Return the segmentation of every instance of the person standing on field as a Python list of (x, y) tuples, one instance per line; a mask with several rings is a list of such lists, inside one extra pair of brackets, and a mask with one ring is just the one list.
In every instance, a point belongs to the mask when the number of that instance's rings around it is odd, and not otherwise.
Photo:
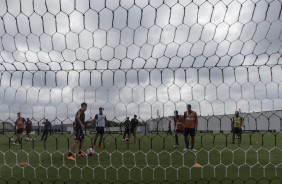
[[(129, 141), (130, 135), (130, 122), (129, 117), (126, 117), (126, 120), (124, 122), (124, 126), (125, 128), (123, 137), (123, 141)], [(127, 134), (127, 138), (126, 136)]]
[(51, 123), (47, 118), (44, 123), (43, 121), (44, 127), (43, 134), (41, 140), (42, 142), (43, 140), (46, 141), (47, 140), (48, 134), (51, 127)]
[(96, 134), (94, 140), (94, 142), (92, 148), (96, 148), (96, 143), (98, 136), (100, 136), (99, 145), (100, 148), (103, 148), (102, 142), (104, 133), (104, 129), (107, 122), (107, 118), (106, 117), (103, 113), (104, 108), (102, 107), (100, 107), (99, 110), (99, 114), (97, 114), (95, 115), (96, 127)]
[(12, 144), (17, 145), (18, 145), (17, 142), (19, 142), (19, 144), (23, 144), (22, 143), (20, 135), (23, 133), (26, 120), (24, 119), (26, 118), (21, 117), (20, 111), (19, 113), (17, 113), (18, 118), (17, 119), (15, 123), (16, 129), (16, 139), (14, 143)]
[(28, 118), (27, 117), (26, 126), (26, 137), (27, 135), (26, 139), (27, 141), (31, 141), (32, 140), (30, 136), (30, 133), (32, 129), (32, 121)]
[(175, 130), (175, 143), (174, 148), (177, 148), (179, 145), (178, 137), (179, 135), (183, 134), (183, 125), (184, 121), (183, 116), (181, 116), (179, 115), (177, 109), (175, 112), (174, 110), (174, 114)]
[(189, 135), (191, 138), (191, 150), (193, 151), (197, 151), (194, 147), (195, 141), (195, 137), (198, 124), (198, 121), (197, 114), (194, 110), (193, 112), (190, 104), (188, 104), (187, 107), (187, 111), (184, 112), (184, 139), (186, 146), (186, 147), (183, 151), (185, 152), (189, 150)]
[(77, 112), (75, 116), (74, 128), (75, 130), (75, 139), (73, 143), (70, 147), (70, 149), (69, 153), (67, 157), (68, 160), (72, 160), (72, 161), (76, 160), (74, 156), (74, 152), (76, 148), (77, 144), (79, 147), (79, 151), (77, 155), (77, 156), (82, 157), (87, 155), (81, 151), (84, 141), (84, 134), (83, 130), (85, 125), (85, 112), (87, 109), (87, 105), (85, 102), (81, 104), (81, 107)]
[(235, 144), (235, 135), (237, 135), (239, 139), (239, 142), (237, 143), (241, 144), (242, 136), (242, 125), (244, 128), (243, 119), (240, 115), (239, 117), (239, 112), (237, 111), (236, 110), (235, 115), (236, 116), (232, 117), (232, 121), (231, 126), (233, 135), (232, 136), (232, 143), (230, 144)]
[(134, 115), (134, 118), (132, 118), (130, 123), (131, 123), (130, 131), (132, 135), (133, 133), (134, 139), (134, 143), (136, 143), (136, 133), (139, 122), (137, 118), (137, 115)]

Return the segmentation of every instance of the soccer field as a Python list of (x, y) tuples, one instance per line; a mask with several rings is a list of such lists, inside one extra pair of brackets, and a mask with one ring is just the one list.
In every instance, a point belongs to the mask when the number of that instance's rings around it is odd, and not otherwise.
[[(16, 183), (20, 180), (20, 183), (85, 183), (89, 182), (114, 183), (184, 183), (206, 183), (210, 182), (215, 183), (257, 183), (281, 183), (282, 177), (282, 133), (244, 133), (241, 145), (235, 144), (230, 144), (231, 140), (231, 134), (220, 133), (216, 134), (207, 134), (199, 133), (196, 138), (196, 146), (197, 152), (183, 152), (184, 145), (183, 136), (180, 136), (180, 145), (177, 149), (173, 148), (174, 142), (174, 137), (166, 134), (161, 134), (139, 135), (137, 143), (127, 142), (122, 142), (122, 136), (117, 134), (106, 135), (104, 141), (105, 149), (95, 148), (95, 152), (94, 156), (82, 157), (77, 157), (77, 161), (72, 161), (66, 160), (69, 145), (73, 142), (73, 135), (67, 134), (54, 134), (48, 137), (48, 142), (39, 141), (41, 137), (34, 135), (35, 141), (33, 142), (23, 141), (23, 147), (9, 144), (9, 139), (12, 135), (1, 135), (0, 150), (0, 160), (1, 164), (0, 169), (0, 183)], [(87, 134), (83, 150), (85, 150), (90, 146), (92, 134)], [(19, 162), (28, 162), (28, 166), (20, 166)], [(197, 163), (202, 167), (193, 167)]]

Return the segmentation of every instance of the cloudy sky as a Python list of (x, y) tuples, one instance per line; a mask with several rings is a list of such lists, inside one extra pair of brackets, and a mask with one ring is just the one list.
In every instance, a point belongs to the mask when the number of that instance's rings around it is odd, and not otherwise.
[(176, 108), (182, 114), (187, 103), (191, 103), (193, 107), (200, 115), (229, 114), (239, 109), (244, 112), (282, 110), (282, 58), (282, 26), (281, 1), (275, 0), (270, 2), (263, 0), (258, 1), (204, 0), (191, 1), (187, 0), (134, 0), (63, 0), (59, 1), (49, 0), (0, 0), (0, 102), (1, 120), (15, 120), (15, 115), (19, 110), (26, 117), (31, 117), (37, 121), (45, 117), (53, 120), (67, 122), (72, 119), (81, 102), (86, 101), (89, 105), (86, 118), (94, 117), (101, 105), (109, 119), (115, 119), (122, 121), (127, 116), (137, 115), (144, 120), (157, 116), (157, 112), (162, 116), (171, 116)]

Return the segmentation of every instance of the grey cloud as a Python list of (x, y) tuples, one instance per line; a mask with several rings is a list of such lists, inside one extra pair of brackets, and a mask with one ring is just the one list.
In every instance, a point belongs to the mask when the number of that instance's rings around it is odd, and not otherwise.
[[(0, 93), (2, 105), (7, 103), (11, 110), (4, 112), (10, 114), (21, 110), (39, 120), (42, 116), (56, 117), (63, 120), (65, 116), (72, 118), (82, 101), (89, 102), (90, 106), (87, 117), (93, 117), (99, 106), (104, 106), (109, 117), (121, 120), (126, 116), (136, 114), (145, 118), (156, 117), (158, 110), (161, 116), (172, 115), (175, 108), (184, 111), (186, 103), (191, 102), (197, 111), (203, 114), (212, 114), (233, 113), (236, 108), (241, 108), (246, 111), (277, 109), (282, 108), (276, 101), (281, 95), (279, 86), (281, 69), (270, 67), (278, 63), (281, 52), (281, 34), (282, 24), (278, 16), (280, 11), (277, 1), (270, 2), (258, 1), (255, 7), (253, 1), (247, 1), (242, 3), (235, 1), (227, 5), (222, 1), (213, 6), (207, 1), (198, 9), (195, 2), (185, 6), (171, 3), (135, 1), (136, 7), (132, 1), (91, 1), (89, 8), (87, 1), (82, 1), (74, 7), (74, 1), (61, 1), (61, 13), (58, 2), (46, 1), (46, 7), (43, 1), (35, 1), (33, 11), (31, 1), (21, 5), (8, 1), (8, 11), (4, 6), (0, 6), (0, 14), (5, 22), (0, 22), (0, 32), (1, 40), (0, 49), (1, 89)], [(10, 74), (4, 70), (17, 71)], [(20, 13), (20, 7), (26, 15)], [(15, 26), (19, 28), (19, 35)], [(267, 4), (270, 5), (267, 13)], [(18, 108), (17, 103), (22, 104)]]

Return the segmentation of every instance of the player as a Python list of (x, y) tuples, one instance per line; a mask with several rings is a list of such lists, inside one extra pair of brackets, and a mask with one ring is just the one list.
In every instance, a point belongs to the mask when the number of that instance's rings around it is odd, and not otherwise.
[[(17, 119), (15, 123), (16, 129), (16, 139), (14, 143), (12, 144), (17, 145), (22, 144), (21, 137), (19, 136), (23, 133), (26, 120), (25, 122), (25, 118), (21, 117), (20, 111), (19, 113), (17, 113), (18, 118)], [(19, 142), (19, 144), (16, 143)]]
[[(124, 133), (123, 137), (123, 141), (129, 141), (130, 135), (130, 122), (129, 117), (126, 117), (126, 119), (124, 123), (125, 130)], [(126, 136), (127, 133), (127, 138)]]
[(68, 160), (76, 160), (74, 156), (74, 152), (76, 148), (77, 145), (79, 145), (79, 151), (77, 155), (78, 156), (86, 156), (86, 154), (81, 151), (84, 141), (84, 135), (83, 131), (85, 122), (85, 112), (87, 109), (87, 105), (84, 101), (81, 105), (81, 107), (77, 112), (75, 116), (74, 128), (75, 132), (75, 139), (73, 143), (70, 147), (70, 149), (69, 153), (67, 157)]
[(131, 119), (131, 130), (130, 131), (131, 133), (134, 137), (134, 143), (136, 143), (136, 133), (139, 122), (137, 118), (137, 115), (134, 115), (134, 118)]
[(30, 137), (30, 133), (32, 129), (32, 122), (28, 117), (25, 126), (26, 124), (26, 137), (27, 135), (26, 139), (27, 141), (31, 141), (33, 139)]
[(198, 124), (197, 113), (193, 111), (192, 112), (191, 106), (189, 103), (187, 106), (187, 111), (184, 112), (184, 142), (185, 140), (186, 147), (183, 151), (185, 152), (189, 150), (189, 135), (191, 138), (191, 149), (192, 151), (196, 151), (198, 150), (194, 149), (195, 140), (195, 136)]
[(174, 118), (175, 126), (175, 143), (174, 148), (177, 148), (179, 146), (178, 137), (179, 134), (183, 134), (183, 123), (184, 121), (183, 116), (179, 116), (178, 111), (174, 111), (174, 116), (175, 114)]
[(104, 133), (104, 129), (107, 122), (107, 119), (105, 115), (103, 115), (103, 111), (104, 109), (105, 108), (101, 107), (99, 109), (99, 114), (97, 114), (95, 115), (96, 127), (96, 134), (94, 140), (94, 142), (92, 148), (95, 148), (96, 147), (96, 143), (98, 136), (100, 136), (99, 145), (100, 148), (103, 148), (102, 142)]
[(233, 134), (232, 139), (232, 143), (230, 144), (235, 144), (234, 139), (235, 141), (235, 135), (237, 135), (239, 139), (239, 144), (241, 143), (242, 137), (242, 126), (245, 127), (243, 123), (243, 118), (239, 116), (239, 112), (237, 111), (236, 110), (235, 115), (236, 116), (232, 117), (232, 121), (231, 126)]
[(45, 119), (45, 122), (43, 122), (44, 126), (43, 134), (41, 140), (42, 142), (43, 140), (46, 141), (47, 140), (48, 134), (51, 127), (51, 121), (50, 123), (48, 119)]

